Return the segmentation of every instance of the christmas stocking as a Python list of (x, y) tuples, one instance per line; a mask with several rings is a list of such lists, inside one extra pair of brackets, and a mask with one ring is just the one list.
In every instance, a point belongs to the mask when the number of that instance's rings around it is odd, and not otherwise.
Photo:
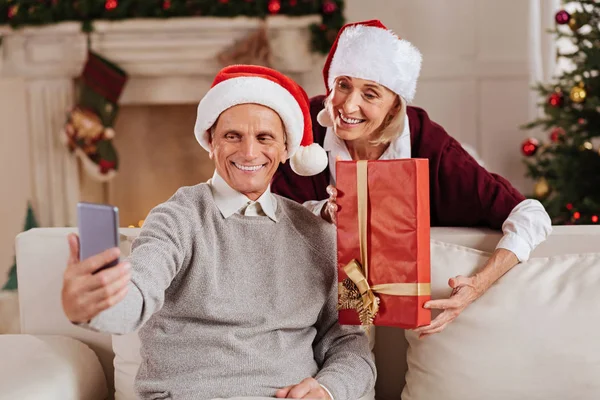
[(112, 142), (115, 133), (112, 127), (118, 111), (118, 101), (127, 79), (127, 74), (117, 66), (95, 53), (89, 51), (87, 60), (81, 76), (78, 81), (79, 89), (79, 98), (77, 104), (68, 115), (64, 131), (63, 138), (70, 151), (79, 157), (86, 172), (93, 178), (99, 181), (108, 181), (114, 177), (118, 168), (118, 156)]

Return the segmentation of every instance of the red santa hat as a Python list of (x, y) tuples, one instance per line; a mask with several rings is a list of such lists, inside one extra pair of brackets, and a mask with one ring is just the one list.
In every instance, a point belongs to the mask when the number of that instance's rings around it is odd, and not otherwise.
[(265, 106), (273, 110), (280, 116), (285, 128), (287, 139), (286, 144), (291, 168), (299, 175), (307, 176), (314, 175), (324, 170), (328, 163), (327, 155), (321, 146), (313, 142), (313, 138), (308, 96), (302, 88), (290, 78), (270, 68), (250, 65), (234, 65), (223, 68), (216, 76), (211, 88), (199, 103), (194, 131), (198, 141), (203, 148), (210, 152), (209, 137), (209, 131), (222, 112), (236, 105), (252, 103)]
[[(346, 76), (373, 81), (386, 87), (400, 96), (409, 104), (414, 99), (418, 77), (420, 72), (422, 59), (420, 51), (408, 41), (400, 38), (378, 20), (369, 20), (344, 25), (340, 30), (327, 58), (323, 71), (325, 84), (328, 94), (332, 89), (336, 78), (340, 76)], [(323, 126), (330, 126), (330, 121), (320, 122), (323, 118), (329, 120), (329, 117), (321, 112), (317, 119)]]

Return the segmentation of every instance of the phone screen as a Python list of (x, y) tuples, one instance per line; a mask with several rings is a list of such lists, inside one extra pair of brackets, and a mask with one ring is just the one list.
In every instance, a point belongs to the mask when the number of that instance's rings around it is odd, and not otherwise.
[[(78, 203), (78, 222), (80, 246), (80, 260), (83, 260), (111, 248), (119, 246), (119, 236), (118, 229), (119, 223), (118, 208), (110, 205), (89, 203)], [(96, 272), (117, 265), (119, 261), (118, 259), (102, 267)]]

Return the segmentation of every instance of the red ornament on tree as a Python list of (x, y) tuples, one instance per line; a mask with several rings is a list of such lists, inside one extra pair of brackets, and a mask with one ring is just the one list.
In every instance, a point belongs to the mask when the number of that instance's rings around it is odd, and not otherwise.
[(522, 144), (522, 153), (526, 156), (533, 156), (537, 151), (539, 147), (539, 142), (537, 139), (533, 138), (527, 138)]
[(9, 7), (7, 15), (8, 15), (8, 19), (12, 19), (17, 14), (18, 10), (18, 5), (14, 5), (10, 7)]
[(573, 218), (576, 220), (580, 218), (581, 216), (580, 212), (576, 211), (578, 212), (576, 212), (573, 214)]
[(558, 142), (565, 133), (565, 131), (563, 128), (559, 127), (556, 127), (551, 131), (550, 136), (551, 141), (555, 143)]
[(171, 5), (171, 0), (164, 0), (162, 6), (163, 10), (167, 10), (170, 9)]
[(559, 10), (555, 15), (555, 20), (557, 24), (562, 25), (567, 24), (569, 21), (571, 17), (569, 13), (568, 12), (564, 10)]
[(593, 215), (591, 218), (591, 220), (593, 223), (597, 223), (599, 219), (599, 218), (597, 215)]
[(105, 9), (108, 10), (112, 10), (118, 7), (118, 1), (116, 0), (106, 0), (105, 5)]
[(554, 92), (556, 93), (551, 94), (548, 99), (548, 103), (553, 107), (558, 107), (562, 106), (564, 99), (562, 92)]
[(271, 14), (276, 14), (280, 11), (281, 7), (281, 5), (280, 0), (270, 0), (268, 4), (268, 9)]
[(328, 0), (324, 2), (322, 7), (323, 13), (327, 14), (331, 14), (335, 12), (337, 9), (337, 4), (333, 1)]
[(224, 4), (228, 4), (229, 2), (229, 0), (219, 0), (219, 3)]
[(569, 202), (566, 206), (567, 210), (569, 210), (569, 211), (573, 209), (573, 205), (570, 203)]

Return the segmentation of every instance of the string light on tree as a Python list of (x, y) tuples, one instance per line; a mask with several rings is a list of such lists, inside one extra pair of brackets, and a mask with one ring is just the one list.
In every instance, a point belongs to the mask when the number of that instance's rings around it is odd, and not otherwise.
[(105, 9), (111, 11), (109, 10), (113, 10), (118, 7), (118, 1), (116, 0), (106, 0), (105, 5)]
[(268, 9), (271, 14), (278, 14), (281, 9), (281, 5), (280, 0), (270, 0), (268, 4)]
[(591, 220), (593, 223), (597, 223), (599, 219), (599, 218), (597, 215), (593, 215), (591, 218)]
[(580, 212), (577, 211), (573, 213), (573, 219), (576, 220), (580, 219), (581, 215)]

